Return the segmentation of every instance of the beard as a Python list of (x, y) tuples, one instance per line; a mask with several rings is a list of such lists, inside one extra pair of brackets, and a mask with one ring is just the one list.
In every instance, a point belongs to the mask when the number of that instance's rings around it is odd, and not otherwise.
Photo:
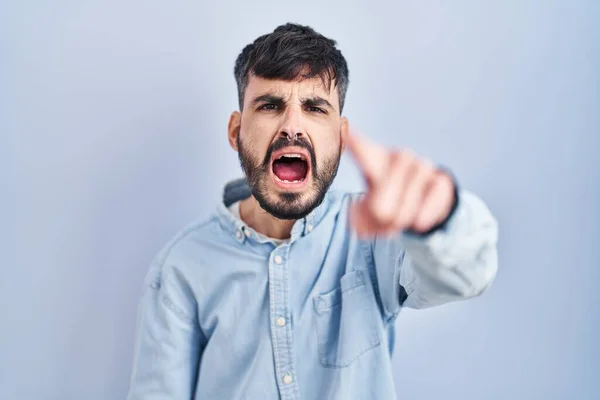
[[(238, 157), (246, 177), (246, 181), (251, 191), (261, 208), (276, 218), (284, 220), (298, 220), (306, 216), (322, 203), (337, 173), (341, 155), (341, 143), (336, 153), (323, 161), (321, 165), (317, 165), (315, 153), (311, 145), (301, 137), (292, 141), (282, 137), (271, 144), (262, 160), (242, 143), (239, 133), (237, 137)], [(270, 192), (267, 187), (270, 182), (272, 170), (271, 159), (273, 152), (290, 146), (303, 147), (310, 153), (311, 163), (310, 176), (312, 180), (306, 191), (302, 193), (294, 192)], [(309, 179), (308, 173), (305, 179)]]

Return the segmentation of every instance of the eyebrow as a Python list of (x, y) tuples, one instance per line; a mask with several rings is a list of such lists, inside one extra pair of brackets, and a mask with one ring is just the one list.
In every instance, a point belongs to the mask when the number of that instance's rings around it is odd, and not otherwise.
[(314, 97), (302, 99), (302, 103), (309, 106), (316, 107), (324, 106), (331, 109), (332, 110), (334, 110), (333, 106), (325, 99), (321, 97), (317, 96)]
[[(285, 104), (286, 100), (281, 96), (273, 94), (268, 93), (255, 97), (251, 102), (252, 105), (255, 105), (259, 103), (269, 103), (274, 104), (281, 105)], [(323, 98), (318, 96), (314, 96), (301, 99), (302, 104), (312, 107), (321, 107), (323, 106), (334, 110), (334, 109), (330, 102)]]
[(272, 94), (265, 94), (257, 97), (252, 100), (251, 104), (254, 105), (264, 102), (264, 103), (283, 104), (285, 103), (284, 97)]

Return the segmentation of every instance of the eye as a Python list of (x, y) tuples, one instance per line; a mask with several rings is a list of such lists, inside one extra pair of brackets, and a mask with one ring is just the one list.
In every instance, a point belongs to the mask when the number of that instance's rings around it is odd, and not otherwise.
[(323, 109), (318, 107), (313, 106), (309, 106), (308, 109), (311, 112), (326, 114), (328, 113)]
[(257, 109), (259, 110), (263, 110), (267, 111), (276, 110), (278, 109), (278, 106), (276, 104), (268, 103), (263, 105), (262, 105)]

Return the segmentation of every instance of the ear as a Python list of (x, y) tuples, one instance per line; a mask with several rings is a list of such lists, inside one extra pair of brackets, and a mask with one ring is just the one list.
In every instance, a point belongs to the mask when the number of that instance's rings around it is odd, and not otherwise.
[(349, 122), (347, 118), (342, 116), (341, 121), (340, 131), (341, 135), (341, 144), (342, 154), (345, 150), (348, 139), (349, 131)]
[(229, 120), (228, 127), (228, 139), (231, 146), (233, 150), (238, 151), (237, 139), (239, 135), (241, 126), (241, 113), (235, 110), (231, 115)]

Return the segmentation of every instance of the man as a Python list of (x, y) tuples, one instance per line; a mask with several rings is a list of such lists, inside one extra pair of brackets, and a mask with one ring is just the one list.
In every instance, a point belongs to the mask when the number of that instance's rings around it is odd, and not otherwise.
[[(396, 399), (390, 355), (394, 346), (394, 322), (403, 306), (420, 309), (480, 295), (491, 283), (497, 271), (497, 225), (485, 204), (471, 193), (458, 189), (449, 173), (407, 151), (388, 150), (350, 132), (348, 120), (341, 116), (349, 80), (347, 64), (335, 42), (302, 25), (286, 24), (244, 48), (235, 65), (240, 111), (230, 115), (227, 138), (238, 154), (246, 179), (226, 184), (223, 202), (209, 219), (191, 225), (172, 240), (155, 259), (149, 273), (139, 315), (136, 353), (129, 399)], [(351, 151), (368, 182), (366, 194), (347, 194), (330, 189), (345, 147)]]

